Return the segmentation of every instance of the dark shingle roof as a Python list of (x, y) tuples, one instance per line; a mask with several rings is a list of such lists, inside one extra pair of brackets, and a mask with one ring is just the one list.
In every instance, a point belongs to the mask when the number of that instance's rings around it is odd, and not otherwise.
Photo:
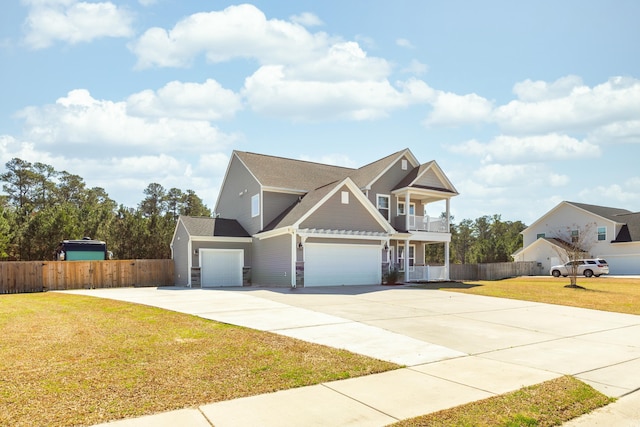
[(180, 218), (190, 236), (225, 237), (251, 237), (242, 226), (236, 220), (232, 219), (201, 217), (180, 216)]
[(587, 204), (572, 202), (566, 202), (572, 205), (590, 212), (596, 215), (618, 222), (626, 222), (624, 221), (620, 221), (619, 216), (625, 214), (629, 214), (632, 212), (625, 209), (607, 207)]
[(235, 151), (237, 155), (263, 186), (285, 189), (308, 191), (343, 178), (355, 170), (349, 168), (304, 161), (247, 152)]

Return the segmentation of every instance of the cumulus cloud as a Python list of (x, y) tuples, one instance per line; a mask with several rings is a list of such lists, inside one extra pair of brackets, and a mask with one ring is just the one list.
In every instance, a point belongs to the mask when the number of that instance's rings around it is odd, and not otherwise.
[(290, 20), (295, 23), (308, 27), (322, 26), (324, 23), (319, 17), (312, 13), (308, 12), (303, 13), (298, 15), (294, 15), (290, 17)]
[(126, 10), (119, 7), (110, 2), (91, 3), (74, 0), (22, 0), (22, 3), (30, 8), (25, 23), (26, 32), (25, 41), (28, 46), (34, 49), (47, 48), (56, 41), (61, 41), (72, 44), (83, 42), (89, 42), (95, 39), (105, 37), (129, 37), (133, 35), (132, 23), (133, 19), (131, 14)]
[(600, 157), (601, 153), (599, 146), (593, 144), (586, 140), (579, 140), (566, 135), (558, 134), (548, 134), (537, 136), (522, 137), (503, 135), (497, 136), (488, 143), (482, 143), (475, 140), (471, 140), (459, 145), (449, 147), (450, 151), (463, 155), (472, 155), (481, 157), (483, 162), (488, 163), (492, 162), (503, 163), (524, 163), (548, 161), (569, 160)]
[(396, 40), (396, 45), (400, 47), (407, 48), (414, 48), (413, 44), (407, 39), (403, 38), (399, 38), (397, 39)]
[(582, 131), (587, 131), (616, 122), (637, 120), (640, 110), (640, 80), (628, 77), (615, 77), (592, 88), (579, 84), (579, 78), (569, 77), (550, 84), (539, 82), (527, 82), (517, 85), (515, 90), (521, 98), (499, 107), (494, 111), (494, 119), (503, 131), (510, 133), (537, 133)]
[(328, 43), (328, 36), (323, 33), (310, 34), (302, 25), (281, 20), (272, 19), (268, 20), (262, 11), (252, 5), (246, 4), (237, 6), (231, 6), (221, 11), (206, 12), (193, 14), (181, 20), (170, 30), (157, 27), (149, 29), (130, 45), (130, 49), (138, 57), (137, 68), (155, 67), (188, 67), (196, 56), (204, 53), (210, 62), (221, 62), (236, 58), (252, 58), (263, 64), (300, 62), (318, 55), (318, 50), (324, 49)]
[(58, 99), (55, 104), (41, 107), (28, 107), (18, 113), (18, 117), (23, 119), (25, 124), (25, 139), (43, 144), (65, 147), (74, 151), (108, 152), (115, 148), (125, 148), (131, 152), (141, 153), (160, 150), (165, 152), (186, 151), (208, 152), (222, 147), (233, 140), (232, 136), (224, 134), (205, 120), (188, 120), (170, 117), (141, 117), (128, 114), (127, 103), (94, 99), (87, 90), (77, 89)]
[(215, 120), (228, 119), (234, 116), (236, 112), (242, 108), (242, 102), (240, 96), (232, 91), (224, 88), (216, 81), (208, 78), (205, 83), (185, 83), (177, 81), (170, 82), (156, 91), (146, 90), (129, 96), (126, 103), (128, 113), (135, 116), (146, 117), (168, 117), (192, 120)]
[(447, 92), (438, 92), (437, 96), (432, 103), (433, 109), (425, 121), (426, 126), (454, 126), (484, 122), (490, 119), (493, 108), (492, 102), (476, 94), (459, 95)]

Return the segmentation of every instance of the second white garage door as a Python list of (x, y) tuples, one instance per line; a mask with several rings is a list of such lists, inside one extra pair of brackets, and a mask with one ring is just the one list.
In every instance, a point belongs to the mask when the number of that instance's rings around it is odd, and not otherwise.
[(305, 246), (304, 287), (321, 286), (352, 285), (369, 285), (381, 283), (381, 247), (376, 245), (334, 244), (307, 243)]
[(200, 249), (201, 284), (202, 288), (211, 287), (236, 286), (242, 286), (242, 270), (244, 263), (244, 251), (241, 249)]

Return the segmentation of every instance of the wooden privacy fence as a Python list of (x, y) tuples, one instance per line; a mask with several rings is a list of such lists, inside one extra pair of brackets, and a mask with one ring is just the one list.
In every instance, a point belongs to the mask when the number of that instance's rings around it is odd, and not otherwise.
[(21, 261), (0, 262), (0, 294), (38, 292), (49, 290), (60, 290), (94, 288), (170, 286), (174, 284), (174, 262), (168, 258), (158, 260), (116, 260), (94, 261)]
[(481, 264), (450, 264), (450, 280), (498, 280), (510, 277), (540, 275), (544, 273), (540, 264), (535, 261), (524, 261), (520, 262), (509, 262)]

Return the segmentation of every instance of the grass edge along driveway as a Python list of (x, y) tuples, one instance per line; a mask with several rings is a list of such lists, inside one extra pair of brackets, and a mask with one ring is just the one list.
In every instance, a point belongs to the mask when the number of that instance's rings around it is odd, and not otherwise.
[(399, 368), (395, 364), (266, 332), (216, 322), (193, 316), (141, 305), (85, 296), (55, 293), (0, 295), (0, 425), (23, 426), (45, 425), (52, 426), (89, 425), (123, 418), (139, 416), (291, 388), (371, 374)]

